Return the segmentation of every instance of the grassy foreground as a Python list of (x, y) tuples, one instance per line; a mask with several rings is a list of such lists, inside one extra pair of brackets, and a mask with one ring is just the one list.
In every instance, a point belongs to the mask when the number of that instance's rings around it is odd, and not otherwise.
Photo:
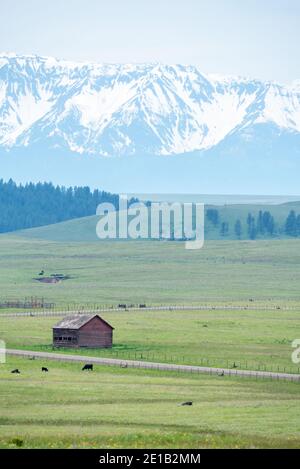
[[(212, 447), (243, 448), (297, 448), (300, 444), (299, 422), (300, 418), (299, 384), (218, 377), (177, 375), (173, 373), (161, 373), (139, 370), (99, 367), (92, 373), (83, 373), (79, 364), (71, 364), (22, 359), (9, 357), (7, 363), (0, 366), (0, 448), (24, 447), (29, 448), (47, 447), (54, 448), (200, 448)], [(184, 407), (177, 405), (188, 399), (193, 401), (193, 407)], [(22, 371), (20, 375), (11, 375), (10, 370), (17, 367)], [(42, 374), (41, 365), (49, 366), (49, 373)]]

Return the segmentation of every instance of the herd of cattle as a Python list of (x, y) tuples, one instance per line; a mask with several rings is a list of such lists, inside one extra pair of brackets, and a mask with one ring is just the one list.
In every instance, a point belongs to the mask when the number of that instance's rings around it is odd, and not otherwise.
[[(18, 374), (20, 374), (21, 373), (19, 369), (15, 369), (11, 371), (11, 373)], [(42, 367), (41, 370), (43, 372), (47, 372), (49, 371), (48, 368), (44, 367)]]
[[(82, 367), (82, 371), (93, 371), (93, 364), (86, 364)], [(185, 401), (178, 405), (183, 406), (192, 406), (193, 402), (191, 401)], [(19, 369), (17, 368), (13, 370), (10, 373), (19, 374), (21, 373)], [(41, 370), (43, 372), (47, 372), (50, 370), (46, 367), (42, 367)], [(121, 365), (121, 367), (125, 367), (123, 366)]]
[[(93, 364), (85, 364), (82, 369), (82, 371), (86, 370), (93, 371)], [(15, 374), (19, 374), (22, 372), (18, 369), (14, 369), (10, 372), (12, 373)], [(43, 372), (49, 372), (49, 369), (46, 367), (42, 367), (41, 370)]]

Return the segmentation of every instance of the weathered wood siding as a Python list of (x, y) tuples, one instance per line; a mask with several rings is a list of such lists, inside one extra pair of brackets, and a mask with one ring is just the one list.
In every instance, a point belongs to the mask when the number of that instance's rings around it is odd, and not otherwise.
[(90, 321), (86, 324), (81, 327), (78, 332), (78, 343), (79, 347), (91, 347), (108, 348), (112, 347), (112, 342), (113, 330), (106, 324), (100, 320), (96, 317)]

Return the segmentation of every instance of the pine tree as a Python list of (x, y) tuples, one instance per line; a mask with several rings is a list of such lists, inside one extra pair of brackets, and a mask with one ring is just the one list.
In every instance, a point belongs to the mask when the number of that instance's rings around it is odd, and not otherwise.
[(297, 226), (296, 215), (294, 210), (291, 210), (286, 220), (285, 227), (285, 233), (290, 236), (297, 236)]
[(217, 209), (207, 209), (206, 214), (207, 218), (213, 225), (217, 226), (219, 223), (219, 213)]
[(229, 229), (229, 224), (226, 222), (222, 222), (220, 232), (221, 236), (224, 237), (228, 235)]
[(255, 225), (255, 218), (251, 215), (253, 214), (249, 213), (247, 219), (248, 230), (248, 234), (249, 238), (253, 240), (256, 239), (257, 233), (257, 229)]
[(264, 234), (264, 223), (263, 216), (264, 216), (262, 211), (260, 209), (257, 222), (257, 230), (259, 234)]
[(235, 227), (234, 226), (235, 232), (235, 233), (238, 239), (242, 238), (241, 237), (242, 231), (242, 227), (241, 222), (238, 218), (238, 220), (236, 220)]

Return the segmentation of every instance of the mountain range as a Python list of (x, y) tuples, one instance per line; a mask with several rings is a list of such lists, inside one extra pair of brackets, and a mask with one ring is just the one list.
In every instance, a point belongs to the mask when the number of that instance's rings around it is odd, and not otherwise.
[[(58, 152), (96, 157), (125, 157), (150, 158), (159, 156), (161, 161), (168, 155), (174, 162), (176, 156), (185, 157), (184, 165), (192, 155), (204, 166), (206, 172), (209, 165), (222, 175), (224, 164), (231, 172), (236, 166), (263, 164), (271, 169), (276, 160), (288, 168), (300, 162), (300, 81), (287, 85), (247, 78), (203, 74), (196, 66), (149, 64), (102, 64), (85, 62), (79, 63), (32, 55), (28, 56), (0, 53), (0, 155), (54, 154)], [(216, 158), (222, 158), (220, 165)], [(161, 165), (156, 160), (155, 167)], [(194, 166), (190, 164), (192, 174)]]

